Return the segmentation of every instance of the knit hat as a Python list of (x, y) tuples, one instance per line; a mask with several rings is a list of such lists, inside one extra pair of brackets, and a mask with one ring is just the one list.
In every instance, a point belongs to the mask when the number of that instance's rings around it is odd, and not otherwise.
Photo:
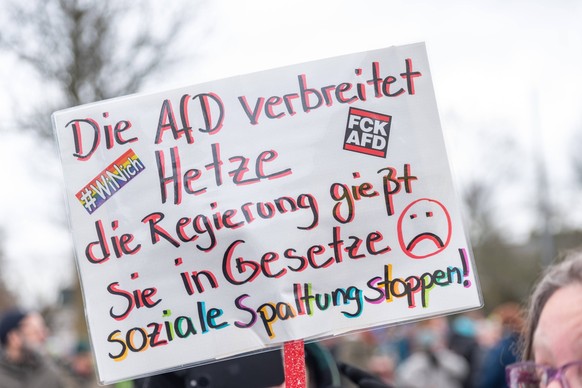
[(5, 313), (2, 318), (0, 322), (0, 342), (2, 345), (6, 345), (8, 335), (11, 331), (17, 328), (22, 320), (26, 317), (26, 313), (20, 310), (12, 310)]

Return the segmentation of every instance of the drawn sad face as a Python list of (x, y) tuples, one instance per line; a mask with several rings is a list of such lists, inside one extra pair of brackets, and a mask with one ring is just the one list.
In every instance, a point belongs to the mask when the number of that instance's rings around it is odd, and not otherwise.
[(414, 201), (405, 208), (398, 221), (398, 237), (401, 248), (405, 254), (414, 259), (422, 259), (436, 254), (444, 250), (448, 245), (450, 241), (452, 228), (450, 216), (446, 208), (438, 201), (425, 198)]

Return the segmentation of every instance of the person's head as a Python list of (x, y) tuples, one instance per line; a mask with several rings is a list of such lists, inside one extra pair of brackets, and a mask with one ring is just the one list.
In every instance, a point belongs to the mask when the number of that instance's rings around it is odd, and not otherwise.
[(530, 386), (559, 387), (569, 381), (571, 388), (582, 386), (582, 252), (578, 252), (569, 255), (565, 260), (549, 267), (535, 288), (530, 299), (528, 315), (524, 335), (523, 362), (508, 368), (508, 380), (513, 380), (513, 387)]
[(446, 318), (442, 317), (439, 317), (421, 321), (416, 324), (413, 341), (413, 344), (416, 350), (429, 351), (436, 351), (446, 346), (446, 338), (448, 334), (449, 327)]
[(522, 307), (518, 304), (514, 302), (507, 302), (500, 305), (494, 309), (491, 315), (494, 320), (498, 322), (503, 332), (516, 333), (521, 333), (523, 330), (523, 326), (524, 324)]
[(4, 314), (0, 322), (0, 343), (8, 356), (15, 361), (20, 361), (31, 354), (35, 354), (40, 352), (44, 346), (47, 336), (47, 331), (44, 320), (41, 315), (35, 312), (28, 312), (20, 310), (13, 310)]
[[(563, 261), (555, 264), (549, 267), (535, 287), (530, 300), (525, 330), (525, 343), (523, 355), (524, 360), (539, 360), (539, 351), (536, 358), (536, 352), (542, 344), (543, 338), (539, 337), (548, 334), (546, 328), (547, 324), (558, 327), (557, 326), (564, 322), (559, 321), (552, 310), (556, 301), (563, 301), (560, 309), (562, 313), (576, 314), (578, 312), (576, 308), (582, 306), (582, 292), (580, 294), (581, 299), (578, 305), (567, 304), (568, 290), (575, 289), (579, 286), (582, 291), (582, 250), (581, 252), (572, 253)], [(582, 309), (580, 317), (582, 323)], [(550, 301), (555, 303), (547, 305)], [(542, 322), (544, 327), (539, 327)], [(582, 344), (577, 344), (580, 345), (582, 350)]]
[(71, 368), (75, 375), (85, 378), (89, 377), (93, 377), (95, 372), (93, 359), (90, 347), (87, 341), (79, 341), (76, 346), (73, 354), (71, 358)]

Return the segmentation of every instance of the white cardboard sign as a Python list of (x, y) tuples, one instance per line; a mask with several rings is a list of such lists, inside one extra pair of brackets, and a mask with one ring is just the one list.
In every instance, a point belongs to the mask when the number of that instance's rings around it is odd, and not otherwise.
[(480, 307), (481, 295), (452, 183), (424, 44), (413, 44), (333, 58), (152, 94), (127, 96), (56, 112), (53, 116), (64, 172), (68, 206), (91, 340), (101, 381), (108, 383), (277, 346), (289, 340), (322, 338), (348, 332)]

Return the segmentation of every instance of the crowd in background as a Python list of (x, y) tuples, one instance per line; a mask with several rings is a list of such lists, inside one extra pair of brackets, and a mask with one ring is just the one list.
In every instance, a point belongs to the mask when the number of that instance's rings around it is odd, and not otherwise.
[(487, 316), (480, 310), (444, 317), (369, 331), (323, 342), (332, 352), (335, 358), (355, 365), (371, 372), (382, 378), (385, 383), (398, 387), (439, 387), (486, 388), (505, 387), (505, 366), (519, 359), (519, 336), (523, 323), (523, 309), (518, 303), (506, 303), (496, 308)]
[[(498, 307), (485, 317), (483, 309), (455, 315), (371, 330), (321, 341), (319, 344), (333, 355), (334, 359), (362, 369), (372, 373), (389, 386), (406, 387), (492, 388), (505, 386), (505, 366), (517, 360), (519, 333), (523, 325), (521, 305), (508, 303)], [(39, 316), (35, 314), (35, 326), (30, 333), (32, 340), (18, 339), (18, 345), (29, 352), (28, 358), (34, 353), (50, 355), (51, 362), (46, 372), (50, 376), (52, 367), (60, 378), (66, 377), (65, 387), (94, 387), (96, 382), (90, 350), (85, 342), (81, 342), (67, 354), (53, 355), (45, 345), (48, 334), (43, 321), (38, 320)], [(0, 335), (4, 352), (17, 338), (9, 333), (11, 328), (2, 320)], [(1, 380), (7, 377), (0, 373), (0, 387), (12, 387)], [(131, 383), (118, 383), (116, 387), (133, 387)], [(351, 387), (356, 386), (344, 380), (342, 386)], [(42, 387), (48, 387), (45, 376)]]

